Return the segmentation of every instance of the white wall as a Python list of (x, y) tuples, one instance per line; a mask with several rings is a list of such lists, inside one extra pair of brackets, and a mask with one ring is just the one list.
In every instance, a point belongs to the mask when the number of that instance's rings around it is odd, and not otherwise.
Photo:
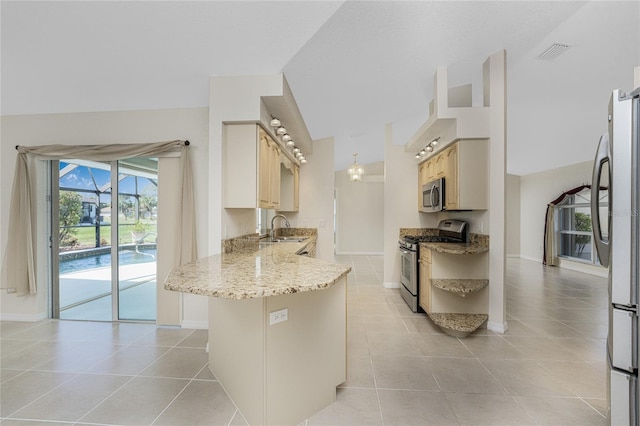
[(384, 192), (384, 285), (388, 287), (398, 287), (400, 283), (400, 260), (398, 246), (399, 228), (413, 228), (436, 227), (438, 222), (437, 215), (418, 212), (418, 167), (413, 152), (405, 152), (404, 145), (394, 145), (392, 139), (392, 124), (387, 124), (385, 128), (385, 169)]
[(326, 138), (313, 141), (313, 153), (306, 156), (308, 163), (301, 166), (300, 173), (300, 210), (297, 215), (292, 215), (291, 227), (309, 227), (318, 229), (317, 252), (316, 258), (333, 262), (334, 256), (333, 211), (334, 187), (334, 138)]
[(583, 184), (589, 184), (591, 180), (593, 161), (588, 161), (569, 166), (554, 169), (542, 172), (520, 176), (520, 191), (521, 195), (520, 210), (521, 238), (520, 249), (521, 257), (532, 260), (541, 262), (543, 257), (544, 225), (547, 204), (557, 198), (561, 193)]
[[(197, 234), (200, 238), (197, 246), (200, 256), (207, 253), (207, 236), (209, 232), (207, 208), (208, 178), (207, 160), (208, 156), (208, 108), (203, 108), (164, 110), (55, 114), (20, 116), (3, 116), (1, 120), (0, 199), (5, 200), (1, 205), (2, 230), (0, 243), (4, 254), (9, 206), (9, 201), (15, 163), (15, 145), (72, 144), (70, 145), (156, 142), (187, 138), (191, 143), (191, 158), (193, 167)], [(33, 320), (45, 318), (49, 295), (45, 259), (40, 255), (38, 265), (38, 295), (18, 297), (1, 293), (1, 316)], [(183, 319), (194, 324), (207, 320), (206, 299), (199, 296), (183, 297)], [(41, 210), (42, 220), (47, 213)]]
[(520, 234), (521, 205), (520, 201), (521, 197), (520, 186), (520, 176), (508, 174), (506, 184), (506, 223), (507, 227), (506, 232), (506, 251), (507, 257), (519, 257), (521, 241)]
[(336, 203), (336, 254), (382, 254), (384, 250), (384, 184), (383, 180), (384, 168), (384, 162), (364, 164), (365, 173), (363, 181), (357, 182), (351, 181), (346, 170), (340, 170), (335, 173)]

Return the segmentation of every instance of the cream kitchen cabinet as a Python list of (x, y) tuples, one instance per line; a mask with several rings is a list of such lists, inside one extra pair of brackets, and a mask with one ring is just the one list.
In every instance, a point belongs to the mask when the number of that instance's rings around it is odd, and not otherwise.
[(488, 209), (488, 187), (489, 183), (488, 174), (488, 139), (479, 139), (477, 140), (461, 140), (447, 147), (443, 152), (445, 159), (445, 198), (447, 210), (483, 210)]
[(290, 212), (295, 212), (299, 211), (299, 166), (291, 161), (283, 155), (281, 159), (280, 198), (280, 204), (279, 211)]
[(223, 199), (225, 208), (270, 208), (277, 209), (280, 204), (280, 147), (263, 128), (256, 124), (225, 124), (223, 130)]
[(459, 205), (459, 199), (458, 160), (457, 156), (458, 148), (458, 143), (455, 143), (447, 148), (444, 152), (446, 173), (445, 192), (445, 208), (448, 210), (457, 210)]
[(446, 172), (447, 172), (446, 168), (447, 164), (446, 160), (446, 156), (444, 152), (441, 152), (435, 156), (434, 163), (435, 178), (441, 178), (446, 176)]
[[(488, 208), (488, 166), (488, 139), (468, 139), (455, 142), (420, 164), (418, 169), (419, 181), (425, 183), (437, 178), (443, 178), (445, 182), (445, 210), (484, 210)], [(422, 203), (422, 184), (420, 184), (418, 197), (419, 207)]]
[(422, 186), (436, 178), (435, 173), (435, 159), (429, 159), (419, 165), (418, 180), (418, 211), (422, 211), (423, 198), (422, 190)]
[(280, 149), (276, 141), (271, 138), (261, 127), (258, 127), (259, 137), (259, 146), (258, 150), (260, 159), (258, 168), (259, 174), (258, 178), (259, 186), (259, 208), (278, 208), (280, 205), (280, 178), (281, 174), (280, 159)]
[(426, 312), (431, 312), (431, 288), (430, 290), (431, 282), (431, 251), (426, 249), (420, 249), (419, 268), (419, 306)]

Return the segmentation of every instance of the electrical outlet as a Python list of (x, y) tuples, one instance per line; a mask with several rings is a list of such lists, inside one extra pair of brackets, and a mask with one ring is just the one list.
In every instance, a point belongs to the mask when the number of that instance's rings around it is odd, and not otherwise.
[(277, 311), (270, 312), (269, 325), (272, 325), (283, 322), (288, 320), (288, 310), (289, 309), (285, 308)]

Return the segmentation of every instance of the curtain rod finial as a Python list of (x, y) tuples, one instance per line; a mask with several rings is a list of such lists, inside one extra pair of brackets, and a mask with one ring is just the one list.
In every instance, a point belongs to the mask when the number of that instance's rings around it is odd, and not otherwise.
[(184, 144), (186, 145), (184, 146), (189, 146), (190, 144), (189, 140), (185, 140)]
[(16, 145), (15, 148), (17, 151), (19, 149), (19, 145)]

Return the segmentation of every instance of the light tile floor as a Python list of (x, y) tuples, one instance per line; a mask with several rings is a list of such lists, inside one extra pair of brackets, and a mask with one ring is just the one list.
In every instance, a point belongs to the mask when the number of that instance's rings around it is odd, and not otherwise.
[[(604, 425), (605, 393), (606, 279), (541, 265), (527, 260), (509, 259), (507, 265), (507, 306), (509, 329), (503, 336), (483, 329), (462, 340), (442, 334), (423, 314), (412, 314), (400, 297), (398, 290), (382, 288), (383, 257), (379, 256), (339, 256), (337, 261), (352, 265), (348, 288), (348, 379), (338, 390), (336, 402), (302, 423), (316, 425)], [(0, 322), (0, 425), (90, 424), (97, 425), (226, 425), (247, 424), (207, 367), (206, 331), (161, 327), (145, 324), (60, 321), (47, 321), (39, 323)]]

